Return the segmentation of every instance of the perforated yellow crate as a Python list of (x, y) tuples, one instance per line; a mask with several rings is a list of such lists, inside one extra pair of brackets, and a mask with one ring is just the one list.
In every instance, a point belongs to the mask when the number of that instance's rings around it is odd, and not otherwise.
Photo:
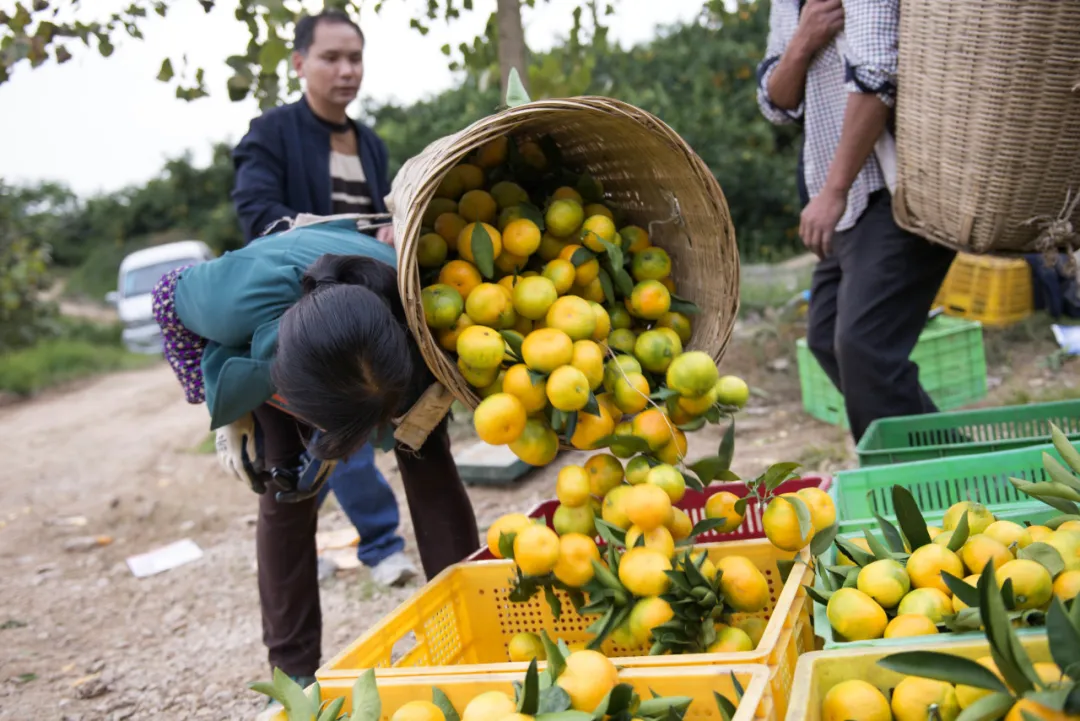
[[(575, 612), (568, 599), (560, 593), (564, 611), (556, 621), (541, 594), (524, 605), (508, 601), (514, 567), (510, 561), (482, 561), (450, 567), (316, 672), (318, 680), (354, 679), (364, 670), (377, 667), (384, 678), (469, 673), (523, 673), (528, 665), (507, 662), (507, 645), (515, 633), (544, 631), (571, 644), (590, 640), (585, 630), (596, 617), (582, 617)], [(796, 554), (780, 551), (763, 538), (701, 545), (713, 560), (734, 555), (744, 555), (764, 573), (770, 589), (770, 608), (753, 615), (769, 619), (757, 649), (738, 653), (647, 656), (647, 647), (625, 649), (607, 641), (602, 650), (625, 668), (678, 667), (725, 664), (764, 664), (770, 668), (770, 690), (779, 714), (786, 712), (786, 701), (798, 656), (814, 647), (809, 604), (804, 585), (814, 582), (807, 550), (799, 554), (800, 560), (784, 584), (777, 566), (777, 560), (792, 560)]]
[(1032, 314), (1034, 302), (1031, 268), (1025, 260), (958, 254), (955, 259), (937, 295), (934, 306), (943, 306), (946, 314), (967, 319), (981, 321), (984, 325), (1002, 327), (1018, 322)]
[[(785, 721), (822, 721), (821, 705), (826, 693), (837, 684), (850, 680), (863, 680), (877, 687), (889, 696), (889, 692), (904, 676), (877, 665), (879, 659), (897, 652), (916, 650), (911, 646), (891, 646), (846, 651), (842, 650), (814, 652), (800, 658), (791, 692)], [(974, 660), (990, 654), (987, 640), (951, 642), (935, 642), (924, 636), (917, 649), (946, 653)], [(1046, 632), (1040, 634), (1019, 636), (1019, 640), (1033, 662), (1051, 661)]]
[[(768, 697), (770, 669), (761, 665), (745, 665), (733, 666), (705, 665), (687, 668), (625, 669), (619, 675), (620, 682), (631, 684), (642, 698), (651, 698), (653, 691), (662, 696), (688, 696), (694, 699), (685, 717), (686, 721), (716, 721), (719, 717), (713, 691), (736, 702), (736, 691), (732, 678), (732, 673), (744, 692), (732, 721), (777, 721), (780, 716)], [(520, 672), (482, 675), (468, 674), (390, 678), (378, 675), (377, 682), (382, 708), (382, 719), (387, 721), (397, 709), (409, 701), (430, 699), (433, 686), (443, 691), (459, 714), (473, 697), (483, 692), (498, 691), (513, 695), (513, 682), (522, 680)], [(334, 679), (320, 682), (322, 700), (327, 701), (342, 697), (346, 699), (343, 710), (351, 713), (353, 679)], [(284, 712), (278, 712), (273, 721), (287, 721)]]

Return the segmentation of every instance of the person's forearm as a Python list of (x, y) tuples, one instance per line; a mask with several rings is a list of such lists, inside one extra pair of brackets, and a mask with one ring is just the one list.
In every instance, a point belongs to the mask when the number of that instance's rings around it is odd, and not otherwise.
[(852, 93), (848, 95), (840, 141), (825, 182), (825, 189), (840, 194), (847, 194), (885, 128), (890, 110), (875, 94)]
[(769, 99), (774, 106), (781, 109), (791, 111), (798, 109), (804, 98), (807, 73), (814, 54), (812, 50), (796, 35), (783, 53), (769, 79), (767, 87)]

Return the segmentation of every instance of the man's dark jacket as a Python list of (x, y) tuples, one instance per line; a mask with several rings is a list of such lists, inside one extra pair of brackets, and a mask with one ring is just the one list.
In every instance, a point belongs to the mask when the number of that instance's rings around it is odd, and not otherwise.
[[(247, 242), (263, 235), (269, 227), (285, 218), (294, 218), (300, 213), (330, 215), (332, 211), (330, 169), (330, 132), (316, 117), (303, 97), (298, 102), (272, 109), (252, 121), (249, 130), (233, 152), (236, 175), (232, 198)], [(385, 145), (370, 128), (352, 120), (357, 130), (359, 155), (370, 190), (375, 214), (387, 212), (384, 199), (389, 192), (388, 153)]]

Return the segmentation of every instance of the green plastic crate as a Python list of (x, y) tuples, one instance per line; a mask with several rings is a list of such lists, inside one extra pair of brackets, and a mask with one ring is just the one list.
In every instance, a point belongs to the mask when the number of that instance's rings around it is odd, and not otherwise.
[(931, 414), (878, 420), (871, 425), (857, 446), (859, 461), (862, 467), (1009, 450), (1050, 442), (1050, 423), (1054, 423), (1073, 441), (1080, 441), (1080, 399), (1056, 402)]
[[(986, 365), (981, 323), (955, 318), (941, 315), (929, 320), (910, 358), (919, 366), (919, 376), (922, 386), (941, 410), (951, 410), (984, 398), (987, 392)], [(832, 383), (810, 351), (804, 338), (797, 341), (797, 358), (804, 408), (809, 415), (825, 422), (847, 428), (848, 424), (842, 395)]]
[(1044, 451), (1060, 461), (1060, 456), (1051, 443), (1021, 449), (863, 468), (837, 473), (835, 479), (839, 533), (857, 532), (876, 523), (874, 513), (894, 521), (891, 487), (898, 484), (911, 492), (924, 517), (933, 525), (938, 525), (948, 508), (958, 502), (968, 500), (977, 501), (985, 505), (998, 517), (1019, 522), (1026, 520), (1036, 523), (1036, 514), (1057, 513), (1045, 505), (1016, 490), (1008, 481), (1010, 477), (1037, 482), (1046, 480), (1042, 457)]

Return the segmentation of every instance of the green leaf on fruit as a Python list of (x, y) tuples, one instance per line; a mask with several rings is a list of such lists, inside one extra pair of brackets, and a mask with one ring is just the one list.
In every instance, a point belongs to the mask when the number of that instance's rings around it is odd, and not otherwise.
[(867, 542), (871, 552), (876, 560), (894, 559), (892, 552), (881, 541), (881, 540), (871, 533), (869, 529), (864, 529), (864, 536)]
[(612, 306), (615, 302), (615, 296), (613, 283), (610, 273), (605, 269), (601, 269), (598, 275), (607, 305)]
[(582, 247), (576, 250), (570, 257), (570, 261), (574, 266), (576, 268), (596, 258), (596, 255), (591, 251), (586, 248)]
[(503, 330), (500, 334), (510, 349), (516, 360), (522, 360), (522, 349), (523, 337), (518, 333), (514, 331), (509, 331)]
[(948, 588), (952, 591), (953, 595), (966, 605), (970, 607), (977, 607), (979, 603), (979, 592), (977, 588), (967, 584), (964, 580), (945, 571), (941, 571), (941, 578)]
[[(376, 682), (375, 669), (368, 669), (359, 676), (352, 688), (352, 712), (350, 716), (350, 721), (380, 721), (382, 713), (382, 706)], [(456, 721), (458, 720), (447, 717), (447, 721)]]
[(947, 549), (955, 553), (959, 551), (966, 542), (969, 535), (970, 529), (968, 518), (968, 513), (962, 513), (956, 527), (952, 532), (947, 545)]
[(441, 710), (446, 721), (460, 721), (460, 716), (447, 696), (439, 687), (432, 687), (432, 703)]
[(894, 553), (903, 553), (906, 551), (903, 537), (893, 524), (875, 511), (874, 515), (890, 549)]
[(604, 248), (612, 268), (621, 268), (624, 264), (624, 259), (622, 251), (620, 247), (594, 234), (593, 234)]
[(717, 456), (722, 464), (720, 470), (725, 471), (730, 470), (730, 466), (733, 458), (734, 451), (735, 429), (735, 421), (733, 417), (719, 445)]
[(857, 566), (861, 568), (876, 560), (873, 556), (850, 541), (843, 538), (837, 538), (836, 541), (837, 546), (841, 553), (849, 558)]
[(717, 692), (713, 691), (714, 698), (720, 715), (723, 721), (732, 721), (737, 712), (737, 708), (731, 700)]
[(810, 545), (812, 556), (818, 556), (824, 554), (833, 543), (838, 532), (838, 524), (835, 523), (822, 531), (815, 533)]
[(498, 543), (499, 551), (503, 558), (512, 560), (514, 557), (514, 541), (516, 537), (516, 532), (500, 532)]
[(1065, 564), (1060, 554), (1056, 548), (1046, 543), (1035, 542), (1017, 551), (1017, 558), (1035, 561), (1047, 569), (1050, 574), (1051, 578), (1055, 578), (1065, 570)]
[(962, 684), (1005, 694), (1009, 690), (992, 671), (972, 659), (934, 651), (908, 651), (891, 654), (878, 660), (878, 665), (889, 670), (906, 675), (945, 681), (954, 684)]
[[(893, 485), (892, 490), (893, 505), (901, 531), (909, 543), (911, 549), (914, 550), (931, 542), (925, 520), (911, 492), (899, 485)], [(902, 544), (899, 549), (893, 548), (899, 552), (904, 550)]]
[(685, 315), (696, 315), (701, 313), (701, 309), (691, 301), (680, 297), (671, 293), (671, 298), (670, 311), (681, 313)]
[(494, 248), (492, 238), (482, 223), (475, 223), (469, 241), (476, 267), (485, 278), (490, 279), (494, 277)]
[(800, 537), (805, 538), (809, 535), (813, 528), (812, 521), (812, 517), (809, 508), (803, 500), (795, 495), (785, 495), (777, 497), (791, 505), (795, 512), (798, 520)]
[(565, 668), (565, 661), (567, 654), (565, 654), (556, 642), (551, 639), (546, 630), (541, 630), (541, 639), (546, 652), (547, 666), (547, 672), (551, 679), (552, 683), (560, 676)]
[(767, 492), (771, 493), (792, 476), (793, 472), (798, 468), (800, 464), (792, 462), (776, 463), (765, 471), (760, 480), (766, 485)]
[(531, 661), (527, 670), (521, 693), (518, 699), (517, 711), (522, 714), (533, 716), (538, 712), (539, 696), (539, 672), (536, 658), (534, 657)]
[(540, 718), (547, 714), (553, 714), (563, 712), (569, 710), (572, 702), (567, 692), (561, 687), (557, 685), (552, 685), (540, 692), (539, 698), (538, 709), (536, 718)]

